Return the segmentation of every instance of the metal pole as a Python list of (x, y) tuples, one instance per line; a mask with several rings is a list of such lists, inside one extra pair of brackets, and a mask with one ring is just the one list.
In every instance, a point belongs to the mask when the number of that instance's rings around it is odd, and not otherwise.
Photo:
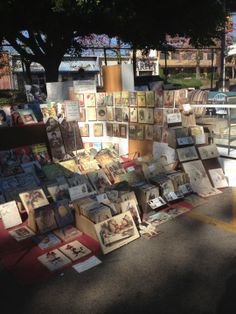
[(211, 90), (213, 90), (213, 86), (214, 72), (214, 48), (212, 48), (211, 51)]

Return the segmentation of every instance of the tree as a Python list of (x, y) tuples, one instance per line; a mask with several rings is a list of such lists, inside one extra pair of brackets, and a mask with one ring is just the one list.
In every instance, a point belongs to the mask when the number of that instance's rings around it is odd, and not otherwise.
[[(36, 1), (28, 0), (0, 0), (0, 38), (6, 39), (16, 50), (26, 62), (38, 62), (45, 68), (47, 82), (56, 81), (58, 77), (58, 68), (65, 53), (72, 48), (77, 51), (82, 47), (74, 40), (78, 35), (82, 36), (92, 33), (101, 34), (105, 33), (109, 36), (117, 36), (125, 42), (131, 43), (134, 49), (160, 48), (165, 41), (166, 34), (190, 37), (193, 45), (209, 45), (213, 38), (220, 37), (229, 10), (236, 9), (236, 4), (234, 0), (199, 0), (194, 2), (187, 0), (168, 0), (162, 1), (148, 0), (142, 1), (112, 0), (40, 0)], [(223, 3), (226, 3), (227, 10), (224, 10)]]

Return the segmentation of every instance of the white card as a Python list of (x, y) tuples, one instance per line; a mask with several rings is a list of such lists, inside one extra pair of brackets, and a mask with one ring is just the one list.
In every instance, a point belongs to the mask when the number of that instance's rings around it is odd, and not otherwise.
[(7, 229), (13, 227), (22, 223), (22, 220), (18, 210), (18, 208), (15, 201), (11, 201), (0, 205), (0, 215), (2, 219), (5, 229)]
[(76, 271), (80, 273), (96, 266), (102, 263), (102, 261), (95, 256), (91, 256), (93, 257), (88, 258), (86, 261), (82, 262), (79, 263), (73, 266), (72, 266)]

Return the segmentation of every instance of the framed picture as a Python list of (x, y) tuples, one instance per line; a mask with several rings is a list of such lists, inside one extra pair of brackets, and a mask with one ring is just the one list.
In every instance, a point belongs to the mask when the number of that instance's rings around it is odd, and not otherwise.
[(95, 121), (97, 120), (96, 109), (95, 107), (87, 107), (87, 120), (90, 121)]
[(188, 90), (186, 89), (182, 89), (178, 90), (175, 90), (174, 93), (174, 100), (175, 108), (179, 108), (184, 104), (188, 103)]
[(96, 98), (95, 93), (85, 93), (84, 96), (84, 100), (86, 107), (95, 107), (96, 102)]
[(136, 139), (139, 140), (143, 140), (144, 138), (144, 125), (137, 125), (136, 130)]
[(84, 107), (85, 103), (84, 98), (84, 94), (82, 93), (77, 93), (79, 94), (75, 94), (75, 99), (78, 100), (78, 103), (80, 107)]
[(103, 135), (103, 124), (101, 123), (95, 123), (93, 126), (93, 132), (95, 137), (102, 137)]
[(115, 108), (115, 121), (122, 122), (123, 121), (122, 108)]
[(150, 81), (149, 86), (152, 91), (154, 91), (155, 104), (155, 107), (159, 107), (159, 108), (163, 107), (163, 88), (164, 84), (163, 81), (160, 81), (156, 82), (151, 82)]
[(105, 98), (104, 102), (105, 106), (113, 106), (113, 93), (112, 92), (109, 92), (105, 93)]
[(79, 126), (80, 134), (82, 137), (89, 137), (89, 124), (84, 124)]
[(155, 101), (154, 95), (154, 91), (146, 91), (146, 106), (149, 107), (154, 107)]
[(114, 125), (113, 123), (113, 136), (116, 137), (120, 137), (120, 131), (119, 124), (115, 123)]
[(218, 158), (219, 157), (219, 153), (216, 145), (214, 144), (210, 144), (212, 145), (200, 146), (198, 148), (198, 152), (199, 150), (200, 157), (202, 160), (214, 158)]
[(146, 123), (146, 117), (145, 110), (147, 109), (143, 108), (138, 108), (138, 123)]
[(195, 146), (187, 146), (189, 147), (177, 148), (176, 151), (180, 162), (188, 161), (192, 160), (199, 159)]
[(85, 122), (86, 120), (86, 112), (85, 108), (79, 108), (79, 117), (78, 122)]
[(102, 92), (98, 92), (100, 93), (96, 93), (96, 105), (97, 107), (104, 106), (105, 106), (105, 99), (106, 93)]
[(127, 125), (125, 124), (120, 124), (119, 127), (119, 131), (121, 139), (122, 138), (127, 138)]
[(107, 114), (107, 121), (114, 121), (114, 111), (113, 107), (108, 107), (106, 108)]
[(145, 125), (145, 139), (148, 140), (153, 140), (153, 125)]
[(146, 96), (145, 91), (137, 91), (137, 103), (138, 107), (146, 107)]
[(128, 212), (122, 213), (102, 222), (95, 225), (95, 230), (102, 249), (103, 253), (106, 254), (138, 238), (139, 238), (139, 234), (131, 214), (128, 210)]
[(138, 111), (136, 107), (130, 107), (129, 121), (135, 123), (139, 122), (138, 121)]
[(129, 92), (129, 106), (135, 106), (136, 108), (137, 104), (137, 92)]
[(97, 120), (100, 121), (105, 121), (107, 120), (106, 107), (100, 107), (98, 108), (97, 109)]
[(129, 125), (129, 139), (136, 139), (136, 125)]
[(124, 122), (128, 122), (129, 120), (129, 108), (122, 108), (122, 121)]
[(32, 190), (26, 192), (20, 193), (19, 196), (22, 202), (24, 207), (28, 213), (36, 208), (42, 207), (49, 204), (49, 203), (42, 189), (40, 188)]
[(32, 110), (30, 109), (18, 109), (18, 112), (22, 120), (22, 121), (25, 125), (38, 123), (38, 122)]
[(154, 122), (154, 110), (150, 108), (147, 108), (145, 111), (146, 115), (145, 119), (146, 123), (151, 124), (155, 123)]
[(111, 136), (112, 138), (113, 134), (113, 124), (111, 123), (106, 123), (106, 134), (107, 136)]
[(48, 232), (57, 228), (57, 224), (55, 219), (54, 210), (54, 205), (50, 205), (52, 204), (35, 209), (34, 212), (34, 216), (37, 227), (39, 233), (43, 234)]

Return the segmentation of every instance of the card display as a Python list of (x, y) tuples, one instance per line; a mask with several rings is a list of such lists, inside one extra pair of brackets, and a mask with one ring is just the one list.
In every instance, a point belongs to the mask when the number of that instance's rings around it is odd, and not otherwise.
[(77, 240), (75, 240), (59, 248), (60, 251), (69, 258), (73, 261), (75, 261), (80, 259), (90, 254), (91, 252), (91, 250), (89, 249)]
[(51, 271), (55, 271), (71, 263), (70, 259), (67, 257), (57, 249), (50, 251), (38, 257), (39, 262), (40, 262), (47, 268)]

